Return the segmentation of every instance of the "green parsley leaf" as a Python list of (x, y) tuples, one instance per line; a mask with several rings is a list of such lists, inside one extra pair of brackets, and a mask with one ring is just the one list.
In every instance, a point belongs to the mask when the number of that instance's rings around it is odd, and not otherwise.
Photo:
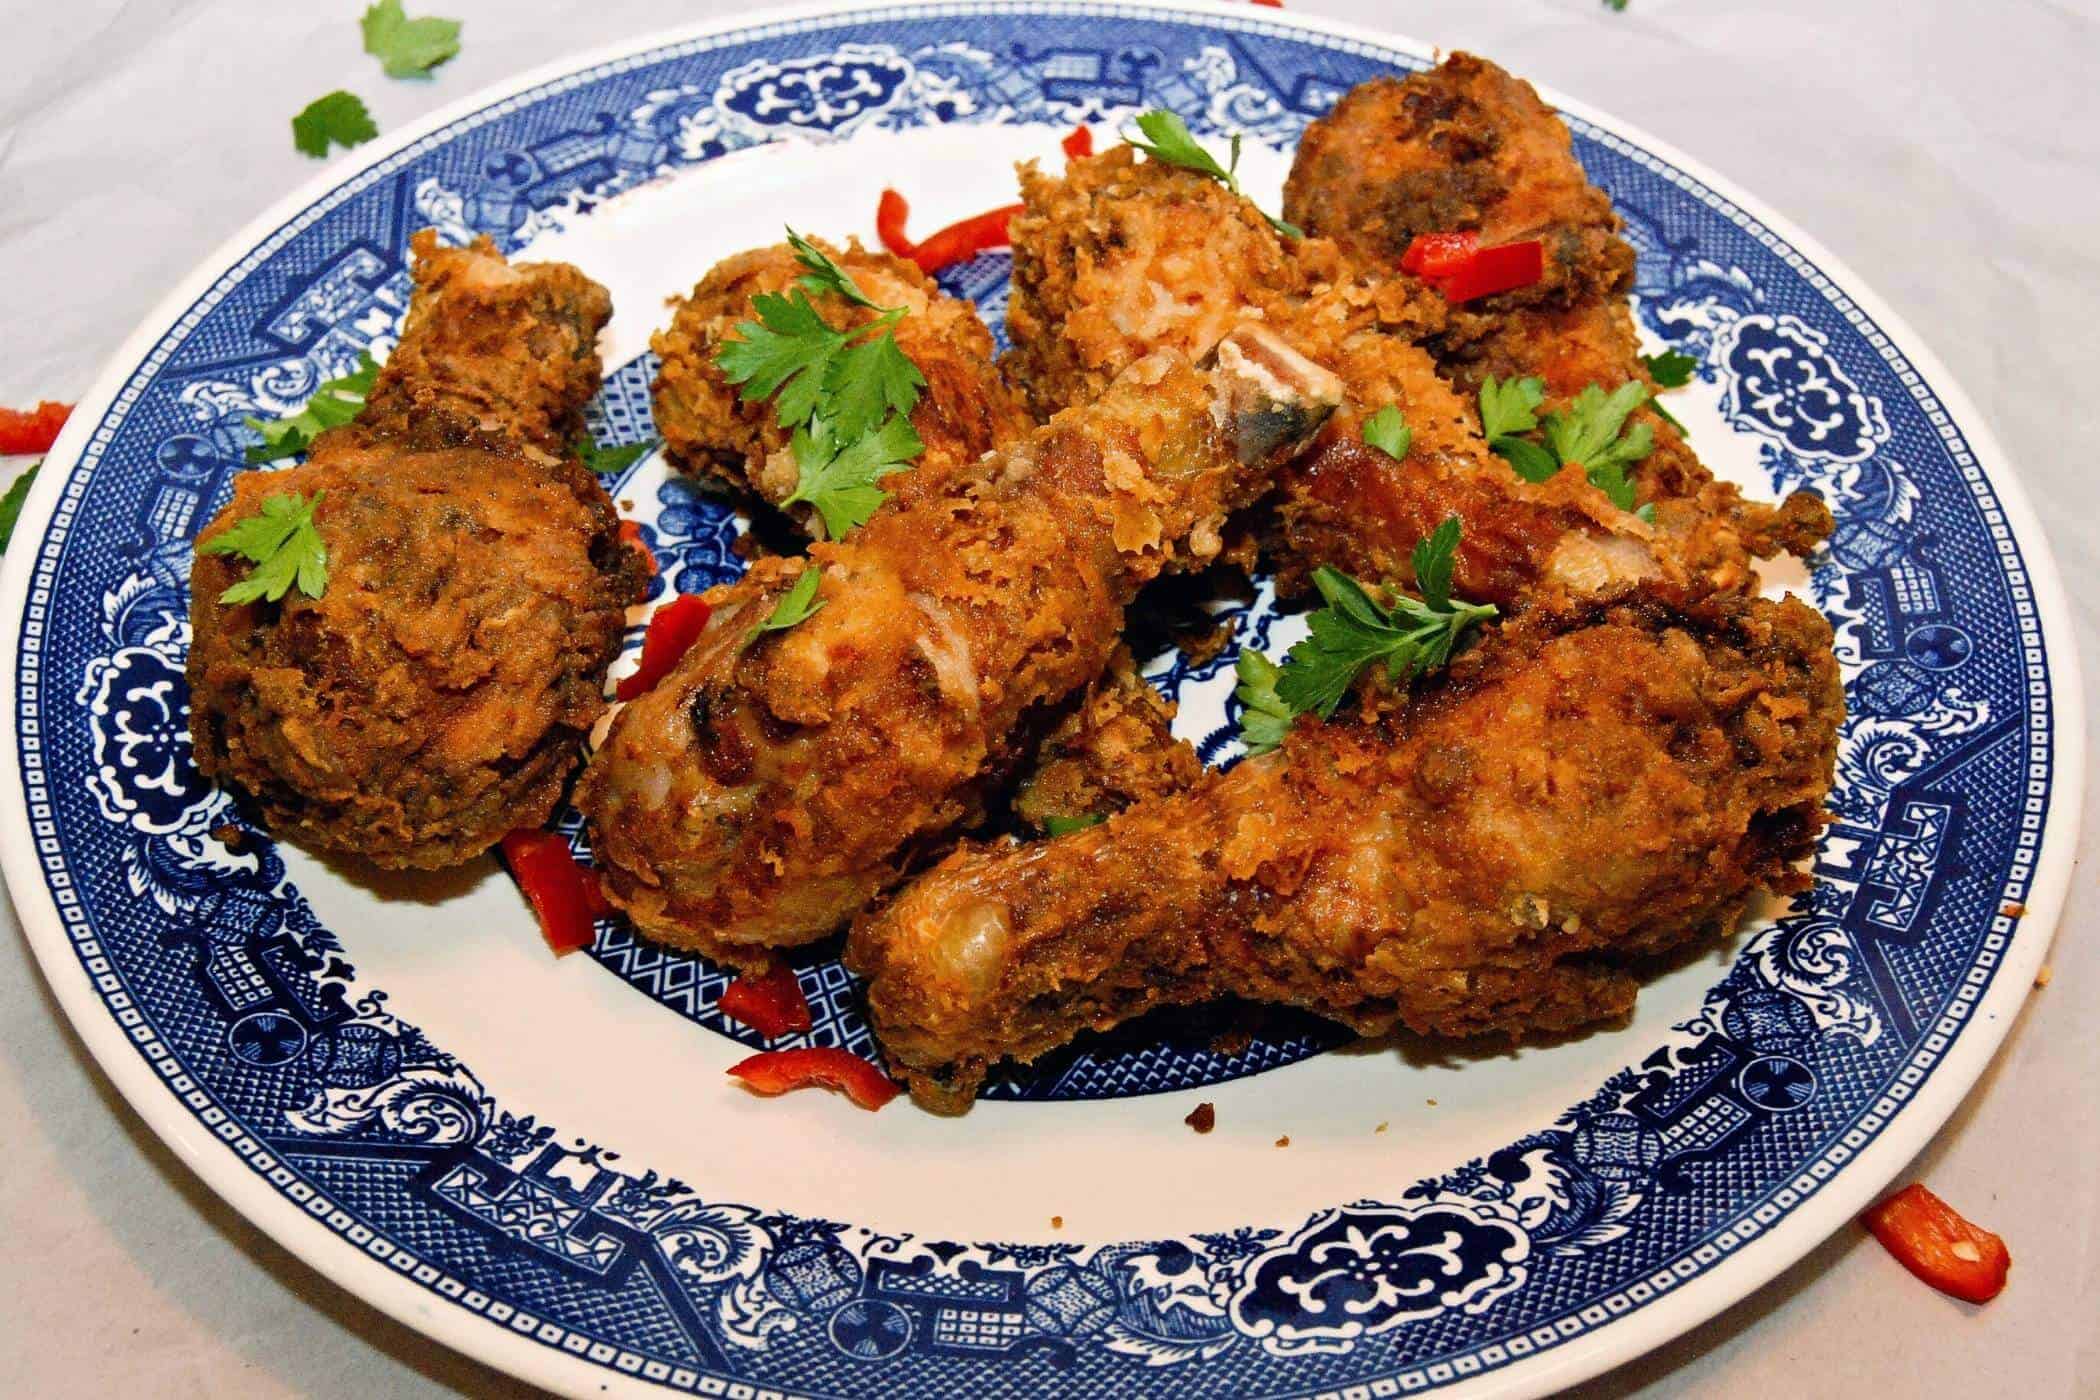
[(587, 436), (577, 440), (572, 446), (572, 451), (588, 469), (600, 475), (615, 474), (624, 470), (645, 456), (657, 446), (656, 440), (602, 447)]
[(430, 17), (408, 19), (400, 0), (378, 0), (365, 11), (361, 21), (364, 51), (381, 60), (386, 75), (395, 78), (428, 77), (431, 69), (459, 53), (460, 21)]
[(1655, 502), (1649, 502), (1641, 506), (1633, 513), (1646, 524), (1655, 525), (1657, 513)]
[(907, 418), (900, 414), (891, 416), (880, 429), (860, 435), (840, 447), (824, 421), (819, 419), (813, 428), (796, 431), (792, 444), (800, 472), (795, 491), (781, 503), (783, 507), (804, 501), (812, 504), (823, 518), (827, 535), (835, 541), (867, 520), (888, 495), (873, 483), (885, 476), (905, 470), (924, 446)]
[(836, 437), (849, 442), (881, 426), (887, 414), (909, 415), (926, 382), (915, 364), (904, 354), (892, 335), (885, 333), (851, 346), (832, 360), (825, 376), (825, 417)]
[(1489, 440), (1529, 432), (1538, 426), (1536, 411), (1544, 401), (1544, 382), (1539, 378), (1529, 377), (1500, 381), (1490, 374), (1483, 382), (1478, 393), (1483, 436)]
[(723, 344), (716, 360), (728, 382), (742, 386), (741, 398), (746, 401), (774, 398), (776, 418), (784, 427), (795, 428), (809, 421), (822, 398), (830, 364), (850, 338), (824, 321), (804, 291), (798, 290), (790, 297), (772, 293), (759, 294), (752, 302), (760, 321), (739, 323), (736, 328), (741, 339)]
[(1107, 819), (1105, 814), (1094, 813), (1077, 816), (1054, 815), (1046, 817), (1043, 824), (1048, 835), (1053, 838), (1098, 825)]
[(1447, 610), (1450, 605), (1450, 584), (1462, 527), (1456, 515), (1446, 518), (1431, 535), (1418, 541), (1412, 552), (1412, 564), (1416, 578), (1416, 590), (1426, 604), (1434, 610)]
[(1625, 469), (1648, 456), (1653, 447), (1653, 432), (1645, 422), (1621, 432), (1629, 415), (1650, 397), (1647, 385), (1631, 380), (1607, 396), (1597, 384), (1587, 385), (1563, 411), (1549, 415), (1542, 424), (1547, 443), (1561, 463), (1580, 462), (1589, 480), (1623, 510), (1633, 509), (1634, 489)]
[(10, 543), (28, 493), (43, 463), (39, 460), (16, 477), (0, 500), (0, 553), (4, 553)]
[(1651, 399), (1648, 405), (1653, 412), (1674, 428), (1681, 437), (1689, 438), (1689, 430), (1678, 418), (1665, 407), (1659, 399)]
[(264, 442), (247, 448), (246, 459), (251, 464), (274, 461), (305, 451), (322, 432), (352, 422), (362, 410), (379, 373), (379, 364), (367, 353), (361, 353), (358, 367), (349, 374), (320, 383), (300, 412), (275, 421), (246, 417), (246, 425), (260, 433)]
[(1277, 695), (1277, 683), (1283, 673), (1280, 668), (1259, 651), (1241, 650), (1236, 662), (1236, 673), (1239, 683), (1233, 694), (1242, 707), (1239, 719), (1239, 737), (1248, 754), (1252, 756), (1270, 752), (1280, 745), (1294, 718), (1294, 711)]
[(1362, 435), (1365, 442), (1396, 459), (1404, 458), (1409, 450), (1412, 434), (1397, 406), (1388, 403), (1363, 423)]
[(1602, 0), (1603, 5), (1616, 13), (1623, 13), (1627, 8), (1629, 0)]
[(806, 567), (787, 593), (783, 595), (767, 618), (750, 629), (745, 638), (747, 645), (763, 632), (788, 630), (806, 620), (826, 604), (815, 598), (821, 581), (821, 568), (812, 564)]
[(787, 240), (799, 263), (807, 270), (807, 274), (799, 279), (797, 285), (814, 295), (835, 294), (851, 303), (889, 315), (902, 316), (902, 310), (881, 307), (864, 293), (845, 270), (819, 248), (788, 227)]
[(1489, 444), (1492, 450), (1509, 462), (1518, 475), (1527, 481), (1538, 483), (1548, 480), (1558, 472), (1560, 463), (1549, 450), (1525, 438), (1505, 435), (1491, 439)]
[(1454, 603), (1447, 597), (1449, 560), (1459, 534), (1450, 520), (1418, 548), (1417, 566), (1428, 566), (1432, 584), (1445, 594), (1442, 604), (1398, 594), (1390, 607), (1380, 603), (1351, 577), (1324, 566), (1314, 571), (1314, 584), (1328, 604), (1308, 617), (1310, 635), (1292, 648), (1274, 686), (1277, 698), (1295, 714), (1310, 711), (1329, 717), (1366, 667), (1383, 661), (1388, 678), (1397, 685), (1416, 673), (1444, 665), (1465, 629), (1497, 612), (1492, 605)]
[[(1156, 109), (1137, 115), (1135, 123), (1144, 140), (1124, 136), (1125, 142), (1158, 161), (1192, 171), (1217, 181), (1234, 194), (1244, 196), (1236, 174), (1242, 142), (1241, 136), (1235, 133), (1230, 139), (1230, 166), (1222, 166), (1195, 138), (1180, 115), (1164, 109)], [(1295, 239), (1304, 238), (1303, 231), (1293, 224), (1264, 212), (1264, 217), (1279, 234)]]
[(321, 597), (328, 583), (327, 553), (314, 522), (315, 513), (326, 492), (317, 492), (310, 498), (294, 492), (264, 498), (258, 511), (197, 546), (200, 555), (239, 555), (254, 565), (247, 577), (226, 588), (219, 596), (220, 604), (235, 605), (263, 599), (278, 601), (295, 585), (308, 597)]
[(316, 99), (291, 119), (295, 148), (305, 155), (319, 158), (326, 155), (331, 142), (348, 149), (377, 137), (378, 130), (362, 100), (347, 91), (337, 90)]
[(1650, 377), (1661, 387), (1667, 389), (1682, 387), (1689, 383), (1700, 362), (1696, 358), (1673, 351), (1666, 351), (1655, 355), (1645, 355), (1641, 357)]

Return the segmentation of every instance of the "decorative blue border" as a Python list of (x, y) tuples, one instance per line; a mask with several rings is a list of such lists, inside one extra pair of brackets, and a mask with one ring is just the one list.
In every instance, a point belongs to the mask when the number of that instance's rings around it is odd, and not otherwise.
[[(1834, 495), (1841, 528), (1812, 585), (1838, 625), (1853, 709), (1817, 892), (1744, 951), (1699, 1016), (1544, 1131), (1401, 1195), (1323, 1211), (1300, 1228), (1095, 1246), (947, 1245), (712, 1202), (495, 1104), (463, 1067), (365, 991), (256, 832), (234, 860), (203, 847), (205, 830), (239, 817), (184, 770), (170, 685), (185, 646), (178, 565), (238, 446), (230, 421), (298, 399), (356, 343), (354, 319), (396, 306), (405, 218), (522, 239), (653, 173), (775, 135), (751, 124), (780, 106), (812, 113), (803, 138), (930, 120), (1049, 120), (1166, 100), (1211, 130), (1230, 125), (1281, 142), (1360, 72), (1335, 75), (1334, 54), (1413, 66), (1404, 55), (1258, 20), (1181, 19), (1129, 6), (960, 5), (781, 23), (620, 59), (490, 106), (401, 151), (291, 219), (193, 304), (126, 385), (66, 485), (32, 577), (20, 641), (17, 738), (38, 858), (81, 964), (114, 1017), (174, 1094), (276, 1189), (376, 1259), (511, 1330), (621, 1371), (701, 1393), (734, 1393), (740, 1368), (791, 1385), (925, 1389), (1125, 1385), (1153, 1377), (1194, 1394), (1289, 1386), (1333, 1394), (1410, 1392), (1486, 1372), (1578, 1336), (1693, 1280), (1821, 1190), (1923, 1084), (1990, 984), (2015, 927), (1995, 906), (2025, 898), (2051, 790), (2049, 663), (2021, 553), (1960, 430), (1887, 336), (1814, 266), (1725, 198), (1609, 133), (1575, 122), (1582, 153), (1627, 213), (1642, 254), (1640, 314), (1659, 335), (1698, 351), (1733, 426), (1762, 438), (1774, 484), (1814, 483)], [(209, 353), (215, 312), (306, 231), (367, 193), (395, 225), (353, 244), (366, 253), (280, 284), (277, 324), (295, 331), (274, 360)], [(72, 864), (159, 912), (156, 945), (192, 958), (184, 1000), (91, 922)], [(564, 98), (730, 48), (747, 62), (596, 127), (571, 125)], [(133, 505), (139, 533), (125, 568), (54, 598), (75, 524), (92, 501)], [(531, 1307), (534, 1290), (592, 1312), (617, 1278), (649, 1280), (684, 1351)], [(104, 492), (90, 492), (121, 430), (153, 428), (151, 390), (180, 380), (197, 430), (165, 435)], [(548, 139), (489, 151), (476, 174), (444, 164), (470, 133), (516, 117)], [(226, 1012), (211, 1087), (167, 1040), (167, 1029)], [(425, 1249), (408, 1249), (370, 1222), (414, 1196)], [(1431, 1240), (1464, 1240), (1432, 1286), (1419, 1266)], [(1701, 1183), (1737, 1169), (1758, 1182), (1717, 1205)], [(358, 1212), (337, 1201), (386, 1171), (402, 1178)], [(769, 42), (851, 28), (856, 41), (816, 50)], [(560, 1289), (529, 1271), (494, 1287), (498, 1261), (537, 1260)], [(1035, 15), (1026, 44), (971, 43)], [(89, 723), (45, 731), (46, 699)], [(52, 787), (46, 743), (77, 781)], [(1692, 1235), (1677, 1216), (1697, 1206), (1713, 1218)], [(431, 1262), (439, 1240), (476, 1268)], [(411, 193), (397, 175), (444, 166)], [(1790, 1141), (1816, 1120), (1818, 1151)], [(916, 27), (954, 19), (931, 44)]]

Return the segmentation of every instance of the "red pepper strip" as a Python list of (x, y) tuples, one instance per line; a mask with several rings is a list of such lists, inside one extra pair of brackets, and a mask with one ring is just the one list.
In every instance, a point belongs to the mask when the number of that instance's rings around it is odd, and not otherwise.
[(668, 674), (701, 634), (711, 617), (711, 607), (698, 595), (681, 595), (653, 613), (645, 633), (641, 657), (636, 671), (617, 682), (615, 694), (620, 701), (630, 701), (650, 690)]
[(1023, 212), (1024, 205), (1014, 204), (966, 219), (942, 229), (919, 243), (910, 257), (923, 271), (930, 275), (991, 249), (1010, 246), (1009, 224), (1013, 217)]
[(549, 831), (520, 829), (503, 836), (500, 845), (505, 862), (533, 907), (548, 945), (558, 956), (589, 946), (595, 938), (594, 911), (606, 907), (594, 874), (575, 861), (566, 838)]
[(1254, 4), (1274, 8), (1283, 8), (1283, 0), (1250, 0)]
[(72, 411), (72, 405), (44, 400), (35, 410), (25, 411), (0, 408), (0, 455), (22, 455), (48, 452)]
[(658, 571), (658, 565), (654, 555), (642, 536), (640, 524), (630, 520), (623, 520), (619, 523), (618, 536), (623, 542), (640, 552), (647, 562), (652, 574)]
[(762, 976), (739, 976), (723, 993), (717, 1005), (723, 1014), (752, 1028), (768, 1039), (811, 1030), (813, 1023), (811, 1012), (794, 969), (782, 963)]
[(1451, 275), (1459, 270), (1475, 256), (1479, 245), (1478, 231), (1465, 231), (1419, 234), (1413, 238), (1401, 259), (1401, 269), (1411, 274), (1431, 280)]
[(1083, 125), (1074, 129), (1060, 144), (1068, 160), (1090, 157), (1095, 153), (1091, 129)]
[(1481, 249), (1459, 270), (1433, 282), (1449, 303), (1454, 305), (1533, 284), (1543, 276), (1543, 248), (1538, 239), (1523, 242)]
[(876, 229), (880, 240), (885, 249), (897, 257), (910, 259), (915, 251), (915, 246), (904, 232), (910, 209), (904, 197), (894, 189), (885, 188), (879, 200), (876, 218)]
[(877, 1110), (901, 1092), (898, 1085), (887, 1077), (877, 1065), (842, 1050), (829, 1047), (813, 1047), (759, 1053), (731, 1067), (729, 1073), (757, 1093), (770, 1096), (809, 1086), (842, 1090), (860, 1107)]
[(2003, 1291), (2011, 1262), (2008, 1249), (2000, 1237), (1971, 1223), (1921, 1184), (1912, 1184), (1881, 1202), (1863, 1216), (1863, 1223), (1908, 1271), (1937, 1290), (1972, 1303), (1984, 1303)]

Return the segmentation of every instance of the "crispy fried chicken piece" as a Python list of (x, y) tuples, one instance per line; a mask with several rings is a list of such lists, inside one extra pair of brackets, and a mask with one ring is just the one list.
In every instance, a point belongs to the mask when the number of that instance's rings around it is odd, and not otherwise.
[(282, 493), (324, 494), (316, 519), (330, 567), (325, 593), (227, 607), (216, 599), (250, 567), (234, 556), (197, 556), (192, 568), (191, 728), (196, 759), (204, 773), (248, 790), (277, 834), (393, 867), (442, 867), (475, 857), (511, 829), (544, 824), (577, 760), (580, 740), (604, 711), (603, 674), (619, 649), (626, 606), (640, 599), (647, 575), (639, 554), (618, 540), (615, 510), (594, 476), (566, 454), (600, 376), (594, 338), (611, 312), (605, 291), (565, 264), (507, 264), (486, 240), (470, 248), (439, 248), (428, 231), (414, 237), (416, 288), (402, 336), (355, 423), (321, 434), (303, 466), (237, 476), (231, 503), (198, 537), (207, 541)]
[[(989, 783), (1011, 769), (1026, 721), (1093, 681), (1110, 659), (1130, 599), (1159, 572), (1214, 557), (1224, 516), (1262, 490), (1276, 462), (1297, 452), (1335, 401), (1332, 377), (1251, 327), (1228, 336), (1204, 368), (1166, 352), (1133, 366), (1094, 404), (1067, 412), (940, 494), (895, 501), (844, 541), (814, 546), (809, 561), (763, 560), (743, 579), (713, 592), (711, 624), (665, 682), (622, 712), (577, 791), (611, 895), (650, 936), (743, 965), (832, 931), (910, 867), (921, 846), (977, 819)], [(815, 613), (791, 629), (753, 634), (805, 568), (822, 569)]]
[(1103, 674), (1089, 687), (1078, 706), (1054, 727), (1037, 751), (1031, 768), (1017, 785), (1012, 804), (1013, 814), (1024, 827), (1039, 835), (1050, 830), (1053, 821), (1106, 817), (1144, 799), (1170, 795), (1187, 789), (1199, 779), (1204, 767), (1192, 746), (1173, 737), (1171, 729), (1176, 707), (1141, 676), (1127, 647), (1118, 647)]
[[(756, 319), (752, 299), (764, 293), (786, 294), (806, 272), (786, 243), (738, 254), (717, 265), (676, 308), (671, 325), (651, 338), (663, 364), (654, 385), (653, 413), (671, 461), (686, 470), (719, 478), (777, 505), (794, 493), (800, 471), (769, 403), (743, 400), (714, 363), (724, 341), (738, 339), (736, 325)], [(844, 251), (818, 241), (871, 299), (883, 306), (908, 308), (892, 332), (899, 347), (927, 381), (911, 420), (926, 449), (912, 472), (886, 478), (883, 487), (894, 496), (940, 487), (950, 471), (1031, 432), (1036, 424), (994, 363), (991, 335), (968, 302), (947, 295), (913, 264), (884, 252), (868, 252), (852, 241)], [(835, 328), (865, 326), (877, 313), (833, 298), (820, 299), (819, 310)], [(795, 508), (799, 523), (821, 537), (822, 519), (806, 506)]]
[(1453, 1037), (1571, 1029), (1625, 1015), (1638, 989), (1619, 959), (1654, 952), (1732, 922), (1757, 888), (1800, 889), (1830, 781), (1842, 701), (1827, 622), (1803, 603), (1717, 598), (1685, 614), (1642, 600), (1571, 616), (1539, 613), (1497, 629), (1409, 699), (1367, 685), (1367, 711), (1354, 722), (1300, 725), (1277, 752), (1206, 777), (1185, 795), (1139, 803), (1101, 825), (1045, 842), (960, 849), (852, 929), (847, 963), (867, 978), (874, 1026), (891, 1064), (927, 1108), (961, 1112), (993, 1063), (1032, 1059), (1089, 1029), (1105, 1029), (1160, 1006), (1228, 995), (1306, 1008), (1369, 1035), (1398, 1027)]

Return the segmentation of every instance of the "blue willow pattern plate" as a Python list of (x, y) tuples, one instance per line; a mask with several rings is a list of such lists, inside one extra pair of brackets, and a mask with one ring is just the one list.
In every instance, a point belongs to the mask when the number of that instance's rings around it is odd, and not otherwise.
[[(1207, 134), (1242, 131), (1278, 155), (1351, 84), (1428, 61), (1419, 49), (1260, 11), (975, 1), (936, 7), (812, 15), (670, 39), (497, 94), (386, 147), (256, 226), (129, 346), (61, 444), (8, 565), (4, 620), (16, 678), (6, 802), (8, 882), (63, 1001), (121, 1087), (206, 1179), (325, 1271), (425, 1330), (535, 1380), (574, 1391), (657, 1385), (705, 1394), (1399, 1393), (1453, 1385), (1510, 1394), (1571, 1380), (1682, 1330), (1778, 1270), (1860, 1205), (1948, 1113), (1996, 1043), (2060, 901), (2080, 778), (2075, 686), (2051, 569), (1990, 448), (1938, 371), (1830, 261), (1650, 143), (1572, 113), (1580, 156), (1620, 209), (1639, 251), (1638, 314), (1647, 336), (1697, 356), (1709, 420), (1771, 491), (1809, 485), (1833, 503), (1838, 528), (1801, 585), (1835, 622), (1851, 707), (1815, 889), (1748, 936), (1678, 1024), (1620, 1038), (1608, 1076), (1554, 1089), (1566, 1110), (1436, 1173), (1276, 1223), (1261, 1211), (1176, 1237), (969, 1243), (720, 1196), (711, 1157), (644, 1164), (552, 1120), (527, 1083), (491, 1088), (437, 1015), (412, 1025), (363, 962), (372, 930), (332, 925), (308, 899), (336, 876), (248, 829), (231, 849), (211, 834), (245, 819), (190, 763), (183, 670), (189, 539), (226, 498), (256, 414), (279, 414), (394, 335), (406, 293), (405, 241), (417, 227), (557, 250), (599, 216), (768, 142), (800, 159), (850, 142), (931, 140), (942, 129), (1110, 127), (1140, 107), (1170, 106)], [(1272, 1076), (1341, 1042), (1322, 1022), (1277, 1015), (1237, 1054), (1212, 1047), (1230, 1017), (1199, 1013), (1144, 1022), (994, 1081), (979, 1118)], [(646, 462), (608, 484), (644, 525), (667, 590), (695, 591), (737, 574), (740, 521), (723, 503)], [(676, 1013), (676, 1034), (738, 1051), (716, 1007), (722, 972), (602, 926), (595, 989)], [(1167, 652), (1151, 666), (1210, 761), (1230, 758), (1229, 656), (1194, 668)], [(851, 978), (823, 951), (802, 962), (820, 1043), (872, 1050)], [(612, 371), (592, 418), (601, 443), (650, 440), (645, 352)], [(945, 276), (998, 324), (1008, 262), (987, 254)], [(680, 1111), (726, 1089), (664, 1087), (607, 1065), (605, 1083)], [(1267, 593), (1237, 608), (1242, 643), (1274, 647)]]

